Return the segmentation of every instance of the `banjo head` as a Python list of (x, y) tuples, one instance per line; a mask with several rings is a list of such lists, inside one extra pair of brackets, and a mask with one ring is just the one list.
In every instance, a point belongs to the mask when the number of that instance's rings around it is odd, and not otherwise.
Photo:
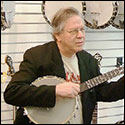
[(41, 9), (43, 14), (43, 16), (46, 21), (49, 25), (51, 25), (51, 21), (56, 12), (62, 8), (73, 7), (77, 9), (78, 10), (80, 11), (78, 12), (82, 12), (82, 1), (43, 1)]
[(111, 23), (115, 18), (118, 12), (118, 8), (117, 4), (114, 3), (116, 2), (108, 1), (85, 1), (84, 4), (83, 9), (83, 13), (86, 26), (92, 29), (103, 29), (109, 26)]
[(11, 26), (13, 23), (13, 19), (15, 15), (15, 1), (1, 1), (1, 30), (3, 30), (3, 31), (7, 28), (11, 28)]
[[(56, 105), (52, 108), (47, 107), (45, 108), (42, 107), (28, 106), (24, 108), (27, 115), (31, 121), (37, 124), (64, 124), (68, 122), (74, 114), (75, 110), (76, 102), (78, 100), (74, 99), (66, 98), (57, 97), (56, 101)], [(38, 87), (38, 86), (43, 85), (55, 85), (59, 84), (64, 81), (66, 81), (61, 78), (59, 78), (51, 76), (46, 76), (48, 77), (39, 78), (32, 83), (34, 85)]]
[(124, 1), (119, 1), (116, 3), (118, 6), (118, 13), (115, 19), (112, 23), (112, 27), (113, 26), (116, 28), (120, 29), (124, 29)]

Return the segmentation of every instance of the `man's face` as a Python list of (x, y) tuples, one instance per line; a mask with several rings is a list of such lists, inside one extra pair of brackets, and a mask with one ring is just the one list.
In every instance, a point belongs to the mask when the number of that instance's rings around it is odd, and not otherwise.
[(85, 34), (83, 21), (80, 16), (74, 15), (76, 16), (73, 16), (67, 20), (63, 29), (61, 33), (59, 35), (58, 33), (57, 39), (57, 43), (59, 43), (59, 46), (60, 50), (64, 51), (63, 52), (68, 54), (68, 53), (72, 55), (83, 49), (83, 46), (85, 42)]

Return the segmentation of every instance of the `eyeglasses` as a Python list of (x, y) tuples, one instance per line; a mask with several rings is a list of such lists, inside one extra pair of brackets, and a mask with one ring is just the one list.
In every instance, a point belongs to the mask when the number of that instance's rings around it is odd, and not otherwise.
[[(67, 32), (73, 35), (78, 35), (79, 31), (84, 34), (85, 32), (84, 28), (80, 28), (82, 29), (75, 29), (68, 31)], [(62, 30), (65, 31), (67, 30)]]

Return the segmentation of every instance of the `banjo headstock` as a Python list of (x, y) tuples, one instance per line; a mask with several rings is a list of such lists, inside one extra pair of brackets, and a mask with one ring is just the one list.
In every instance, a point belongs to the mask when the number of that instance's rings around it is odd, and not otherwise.
[(13, 66), (13, 61), (11, 57), (7, 55), (5, 59), (5, 63), (8, 65), (9, 69), (7, 73), (7, 75), (12, 76), (15, 72), (15, 70)]
[(98, 62), (98, 66), (101, 67), (101, 63), (100, 63), (102, 59), (102, 57), (98, 52), (93, 56)]
[(7, 55), (5, 58), (5, 63), (8, 65), (9, 69), (7, 72), (1, 72), (1, 83), (5, 83), (7, 79), (7, 76), (12, 76), (15, 72), (15, 70), (13, 66), (13, 62), (11, 57)]

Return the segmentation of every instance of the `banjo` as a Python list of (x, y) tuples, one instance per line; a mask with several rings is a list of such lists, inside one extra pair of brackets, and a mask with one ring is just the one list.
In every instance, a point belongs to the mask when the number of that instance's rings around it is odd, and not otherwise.
[[(46, 107), (46, 108), (41, 107), (29, 106), (24, 107), (26, 113), (30, 120), (36, 124), (63, 124), (70, 123), (71, 118), (75, 116), (75, 111), (78, 107), (78, 101), (77, 97), (72, 99), (73, 98), (67, 98), (57, 97), (56, 104), (53, 108)], [(80, 92), (83, 92), (96, 86), (119, 75), (124, 74), (124, 67), (119, 67), (115, 69), (104, 74), (98, 76), (87, 81), (83, 83), (81, 83), (80, 90)], [(56, 85), (61, 83), (65, 81), (64, 79), (56, 77), (57, 76), (48, 76), (44, 77), (40, 77), (34, 81), (31, 85), (34, 85), (38, 87), (45, 84), (48, 85)], [(69, 105), (68, 108), (68, 110), (67, 107), (67, 105)], [(66, 112), (64, 109), (67, 109), (67, 110)], [(62, 107), (64, 108), (61, 108)]]
[(82, 10), (84, 17), (85, 25), (90, 28), (93, 29), (103, 29), (107, 27), (112, 23), (110, 22), (113, 22), (118, 12), (118, 7), (117, 2), (113, 1), (84, 1), (83, 3), (84, 7), (83, 5), (83, 12)]
[(51, 26), (51, 21), (55, 13), (62, 8), (73, 7), (77, 9), (78, 11), (82, 12), (82, 1), (43, 1), (42, 4), (41, 9), (43, 16), (47, 23)]
[(1, 29), (3, 32), (6, 28), (10, 28), (13, 23), (13, 19), (15, 15), (15, 1), (1, 1)]
[(124, 1), (118, 1), (117, 5), (118, 3), (118, 13), (115, 19), (112, 23), (112, 27), (113, 26), (116, 28), (120, 29), (124, 29)]

